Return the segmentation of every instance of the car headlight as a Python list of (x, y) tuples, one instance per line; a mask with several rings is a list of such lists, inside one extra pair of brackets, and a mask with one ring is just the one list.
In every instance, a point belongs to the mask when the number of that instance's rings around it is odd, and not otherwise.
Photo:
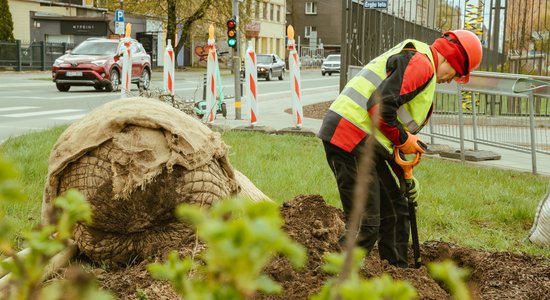
[(90, 63), (94, 64), (98, 66), (102, 66), (106, 64), (107, 60), (97, 60), (93, 61)]
[(258, 68), (258, 71), (262, 72), (266, 71), (266, 68), (260, 67), (262, 68)]
[(56, 59), (53, 64), (53, 66), (57, 66), (56, 67), (61, 65), (63, 62), (64, 61), (60, 59)]

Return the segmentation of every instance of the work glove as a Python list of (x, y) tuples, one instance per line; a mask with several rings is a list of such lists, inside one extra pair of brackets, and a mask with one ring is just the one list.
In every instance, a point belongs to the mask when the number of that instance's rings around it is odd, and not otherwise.
[(406, 186), (406, 191), (405, 196), (411, 201), (415, 201), (418, 197), (420, 193), (420, 186), (418, 181), (413, 175), (413, 179), (407, 179), (405, 180)]
[(401, 145), (396, 146), (402, 153), (407, 154), (414, 154), (419, 153), (423, 154), (426, 152), (421, 145), (426, 145), (420, 140), (419, 140), (417, 136), (407, 132), (408, 137), (406, 141)]

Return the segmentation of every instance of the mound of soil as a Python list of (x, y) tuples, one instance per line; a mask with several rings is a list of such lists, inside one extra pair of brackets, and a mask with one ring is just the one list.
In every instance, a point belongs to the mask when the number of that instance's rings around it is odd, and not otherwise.
[[(283, 286), (282, 295), (257, 295), (254, 299), (305, 299), (318, 292), (322, 285), (330, 276), (322, 271), (322, 256), (328, 252), (340, 251), (337, 241), (344, 228), (341, 211), (334, 207), (327, 205), (320, 195), (301, 195), (281, 206), (281, 213), (285, 221), (284, 229), (292, 238), (306, 247), (309, 260), (306, 267), (300, 270), (294, 270), (288, 261), (282, 258), (275, 258), (266, 268), (266, 273)], [(428, 241), (421, 245), (422, 260), (424, 264), (445, 259), (453, 259), (459, 266), (469, 269), (471, 275), (468, 282), (474, 299), (550, 299), (550, 268), (548, 259), (506, 252), (498, 252), (494, 253), (476, 250), (438, 241)], [(155, 259), (151, 258), (136, 265), (124, 267), (97, 268), (93, 271), (103, 288), (111, 290), (119, 299), (143, 299), (144, 294), (149, 299), (179, 299), (168, 283), (152, 279), (145, 269), (146, 265)], [(420, 299), (450, 299), (449, 293), (438, 283), (429, 276), (426, 267), (402, 269), (393, 267), (385, 261), (379, 260), (376, 249), (365, 260), (361, 272), (364, 277), (378, 276), (386, 272), (395, 279), (408, 281), (416, 288)], [(185, 255), (198, 251), (202, 246), (190, 239), (186, 243), (168, 246)], [(159, 253), (159, 257), (163, 257), (167, 249), (166, 244)]]

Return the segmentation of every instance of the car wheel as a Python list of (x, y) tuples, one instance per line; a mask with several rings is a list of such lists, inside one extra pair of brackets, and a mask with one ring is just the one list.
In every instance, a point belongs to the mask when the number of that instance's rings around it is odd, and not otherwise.
[(103, 87), (101, 86), (94, 86), (94, 89), (97, 91), (102, 91), (103, 89)]
[(115, 91), (115, 92), (119, 90), (120, 86), (120, 79), (119, 72), (115, 69), (114, 68), (111, 72), (110, 79), (110, 83), (105, 87), (106, 91), (111, 92)]
[(333, 73), (328, 73), (329, 76), (333, 75), (331, 74)]
[(223, 117), (226, 118), (227, 116), (227, 112), (226, 103), (222, 103), (221, 106), (221, 112)]
[(272, 70), (269, 70), (268, 74), (266, 78), (266, 81), (270, 81), (272, 78)]
[(322, 76), (325, 76), (326, 73), (324, 72), (322, 72)]
[(150, 84), (150, 79), (151, 77), (149, 69), (144, 69), (143, 73), (142, 74), (141, 79), (138, 83), (138, 88), (142, 87), (145, 90), (149, 90)]
[(62, 92), (66, 92), (69, 91), (70, 87), (70, 85), (64, 84), (62, 84), (56, 83), (56, 88), (57, 86), (58, 91)]
[(280, 76), (277, 78), (280, 80), (284, 80), (284, 68), (281, 72)]

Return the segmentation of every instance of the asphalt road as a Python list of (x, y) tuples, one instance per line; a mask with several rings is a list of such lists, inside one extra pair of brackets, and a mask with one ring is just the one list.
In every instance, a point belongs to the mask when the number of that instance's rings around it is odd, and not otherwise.
[[(18, 135), (35, 130), (41, 130), (54, 126), (74, 122), (95, 108), (107, 102), (120, 98), (120, 93), (97, 92), (91, 87), (72, 87), (69, 92), (59, 92), (50, 78), (50, 71), (26, 73), (8, 72), (0, 73), (0, 142), (12, 136)], [(290, 83), (287, 72), (283, 81), (276, 79), (268, 82), (262, 79), (258, 80), (258, 100), (262, 108), (262, 114), (280, 113), (281, 106), (290, 107)], [(302, 96), (310, 102), (332, 100), (337, 94), (338, 90), (339, 78), (337, 74), (330, 76), (321, 76), (320, 70), (303, 70), (302, 75)], [(202, 100), (202, 84), (204, 71), (183, 71), (176, 73), (175, 92), (178, 98)], [(226, 71), (222, 71), (222, 78), (224, 94), (233, 97), (234, 93), (233, 76)], [(154, 72), (152, 78), (151, 89), (159, 91), (162, 87), (162, 72)], [(235, 118), (234, 99), (228, 99), (229, 118)], [(133, 85), (132, 93), (138, 95), (137, 85)], [(241, 118), (246, 118), (244, 111)]]

